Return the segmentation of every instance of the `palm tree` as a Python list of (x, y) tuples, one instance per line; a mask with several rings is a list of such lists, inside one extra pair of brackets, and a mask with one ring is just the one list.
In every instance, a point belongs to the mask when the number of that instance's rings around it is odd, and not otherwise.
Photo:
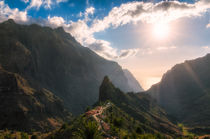
[(82, 127), (80, 128), (82, 129), (78, 129), (77, 136), (83, 139), (100, 139), (101, 137), (101, 133), (98, 129), (98, 126), (96, 122), (87, 121), (89, 122), (84, 122)]

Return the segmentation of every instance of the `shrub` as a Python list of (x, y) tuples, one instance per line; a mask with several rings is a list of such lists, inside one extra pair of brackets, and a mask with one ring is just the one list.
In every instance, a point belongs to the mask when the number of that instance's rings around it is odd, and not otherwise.
[(140, 134), (144, 134), (144, 131), (142, 127), (137, 127), (136, 130), (137, 133)]
[(123, 123), (123, 120), (120, 118), (115, 118), (113, 122), (115, 126), (120, 127), (122, 127)]
[(27, 133), (21, 132), (21, 139), (29, 139), (29, 137)]
[(32, 134), (31, 139), (39, 139), (38, 135), (33, 135)]
[(67, 123), (64, 123), (61, 128), (62, 129), (67, 129), (68, 125)]
[(101, 133), (98, 129), (97, 123), (89, 121), (87, 122), (85, 122), (82, 127), (78, 129), (78, 133), (77, 133), (79, 137), (83, 138), (84, 139), (97, 139), (101, 138)]

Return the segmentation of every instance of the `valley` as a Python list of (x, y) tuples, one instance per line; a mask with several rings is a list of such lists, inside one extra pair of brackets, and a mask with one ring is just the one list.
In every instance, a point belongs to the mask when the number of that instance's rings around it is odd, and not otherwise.
[(141, 86), (129, 70), (124, 69), (116, 62), (103, 58), (87, 47), (84, 47), (70, 34), (64, 31), (62, 27), (55, 28), (45, 27), (35, 24), (27, 25), (17, 24), (14, 20), (10, 19), (0, 24), (0, 131), (0, 139), (81, 139), (98, 139), (102, 138), (111, 139), (166, 139), (181, 138), (185, 139), (192, 138), (204, 139), (209, 138), (210, 128), (210, 53), (203, 57), (192, 60), (188, 60), (183, 63), (177, 64), (165, 73), (159, 83), (155, 84), (149, 89), (144, 91)]

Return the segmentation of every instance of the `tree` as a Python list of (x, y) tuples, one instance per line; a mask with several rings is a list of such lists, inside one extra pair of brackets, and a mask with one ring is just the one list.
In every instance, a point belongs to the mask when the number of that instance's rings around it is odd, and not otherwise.
[(21, 139), (29, 139), (29, 137), (27, 133), (21, 132)]
[(98, 129), (97, 123), (95, 122), (87, 121), (89, 122), (84, 122), (82, 127), (79, 129), (78, 130), (77, 136), (83, 139), (97, 139), (101, 138), (101, 133)]
[(136, 132), (139, 134), (144, 134), (144, 132), (143, 128), (139, 126), (139, 127), (136, 128)]
[(38, 135), (33, 135), (32, 134), (31, 139), (39, 139)]

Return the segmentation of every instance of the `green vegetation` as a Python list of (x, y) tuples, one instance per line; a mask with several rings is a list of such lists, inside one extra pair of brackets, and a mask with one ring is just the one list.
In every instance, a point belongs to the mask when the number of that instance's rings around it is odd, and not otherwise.
[[(45, 138), (49, 139), (87, 138), (97, 138), (114, 137), (131, 139), (140, 138), (164, 138), (168, 137), (175, 138), (177, 137), (194, 138), (198, 135), (204, 135), (210, 133), (210, 67), (210, 54), (204, 57), (177, 65), (165, 74), (161, 82), (153, 86), (149, 91), (142, 93), (125, 93), (121, 90), (132, 90), (122, 69), (117, 63), (103, 59), (87, 48), (81, 46), (71, 35), (67, 33), (61, 28), (53, 29), (36, 25), (18, 25), (13, 20), (9, 20), (0, 24), (0, 87), (0, 100), (1, 104), (0, 115), (0, 129), (4, 129), (8, 128), (13, 131), (8, 130), (0, 131), (0, 139), (32, 139)], [(109, 80), (108, 76), (105, 77), (100, 87), (100, 92), (98, 95), (98, 87), (104, 75), (108, 75), (115, 81), (114, 84)], [(86, 113), (79, 116), (72, 120), (72, 116), (69, 111), (77, 115), (85, 111)], [(86, 106), (97, 101), (99, 95), (99, 99), (94, 108)], [(177, 121), (184, 124), (176, 125)], [(120, 89), (115, 87), (115, 83)], [(26, 131), (20, 132), (14, 130)], [(163, 106), (163, 110), (160, 106)]]
[(21, 132), (21, 139), (29, 139), (29, 137), (27, 133)]
[(33, 135), (32, 134), (31, 139), (39, 139), (39, 136), (37, 135)]
[(101, 134), (102, 134), (98, 129), (97, 123), (93, 121), (88, 121), (84, 123), (83, 122), (82, 128), (81, 126), (78, 130), (78, 132), (76, 132), (77, 136), (83, 139), (97, 139), (101, 138)]
[(197, 137), (196, 135), (188, 131), (187, 127), (185, 127), (182, 123), (178, 123), (178, 126), (181, 130), (184, 136), (188, 138), (193, 139)]
[[(153, 131), (142, 124), (139, 121), (135, 120), (116, 106), (112, 103), (108, 101), (109, 102), (101, 103), (101, 107), (106, 107), (101, 115), (98, 116), (100, 120), (104, 122), (98, 122), (92, 117), (86, 115), (82, 115), (73, 120), (73, 123), (68, 124), (64, 124), (60, 129), (55, 132), (53, 132), (47, 137), (50, 138), (60, 139), (67, 138), (71, 138), (75, 139), (79, 138), (84, 139), (98, 139), (108, 137), (118, 137), (124, 139), (134, 139), (138, 138), (147, 139), (153, 138), (151, 139), (159, 139), (167, 137), (163, 134), (156, 132), (155, 134)], [(109, 130), (104, 130), (103, 127), (99, 129), (99, 124), (105, 122), (110, 128), (107, 129)], [(109, 105), (106, 104), (109, 103)]]
[(37, 138), (34, 138), (32, 135), (31, 138), (30, 137), (30, 135), (28, 133), (15, 131), (6, 130), (2, 131), (4, 130), (0, 131), (0, 139), (35, 139), (39, 139), (38, 135), (37, 134)]
[[(99, 100), (101, 102), (107, 102), (107, 99), (108, 100), (114, 104), (118, 110), (117, 111), (114, 107), (114, 110), (110, 110), (107, 114), (109, 118), (108, 119), (115, 125), (112, 126), (119, 128), (124, 127), (125, 130), (128, 130), (132, 127), (128, 126), (128, 122), (129, 123), (133, 125), (132, 128), (134, 128), (128, 132), (131, 132), (136, 131), (136, 128), (140, 126), (143, 130), (144, 133), (158, 134), (158, 133), (162, 134), (166, 134), (172, 136), (181, 136), (181, 132), (177, 126), (175, 124), (171, 123), (167, 115), (164, 110), (159, 107), (156, 103), (148, 94), (142, 93), (128, 93), (126, 94), (119, 89), (114, 86), (111, 82), (108, 77), (105, 77), (100, 87)], [(112, 130), (116, 133), (119, 129), (114, 129)], [(106, 121), (110, 122), (110, 121), (109, 121), (105, 119)]]
[[(114, 85), (109, 81), (108, 77), (106, 77), (100, 88), (99, 102), (95, 104), (92, 109), (88, 108), (86, 113), (76, 117), (71, 122), (65, 123), (58, 129), (47, 133), (41, 134), (35, 134), (29, 135), (22, 132), (14, 135), (18, 135), (20, 139), (26, 139), (30, 137), (36, 138), (51, 139), (80, 139), (97, 139), (104, 138), (108, 137), (113, 138), (117, 137), (121, 139), (128, 139), (143, 138), (148, 139), (152, 138), (157, 139), (172, 137), (171, 138), (177, 137), (181, 137), (181, 130), (183, 131), (180, 124), (180, 129), (169, 121), (164, 111), (146, 94), (123, 93), (120, 89), (114, 87)], [(9, 133), (2, 136), (3, 138), (9, 138), (13, 139), (13, 134)], [(189, 133), (187, 136), (191, 137)]]

